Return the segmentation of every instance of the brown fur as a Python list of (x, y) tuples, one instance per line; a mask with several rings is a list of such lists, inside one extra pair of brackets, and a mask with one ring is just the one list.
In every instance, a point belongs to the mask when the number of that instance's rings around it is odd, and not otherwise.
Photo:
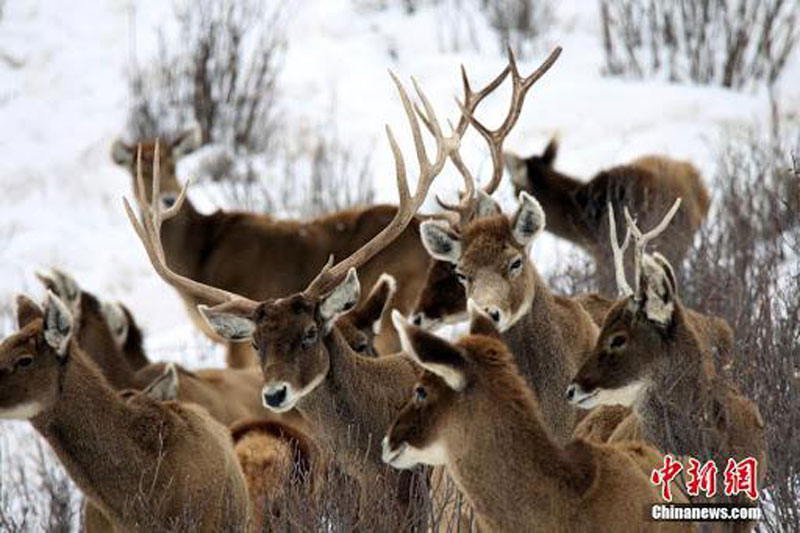
[[(465, 384), (461, 391), (453, 390), (438, 376), (427, 370), (418, 385), (425, 391), (424, 399), (414, 398), (408, 403), (392, 426), (387, 437), (388, 456), (405, 445), (422, 450), (436, 442), (443, 446), (445, 467), (467, 497), (475, 511), (482, 531), (545, 531), (549, 532), (598, 531), (684, 531), (693, 529), (685, 524), (661, 524), (646, 521), (646, 511), (660, 498), (640, 465), (642, 453), (655, 457), (655, 450), (635, 450), (628, 446), (597, 445), (578, 440), (563, 446), (557, 443), (544, 423), (537, 401), (517, 369), (514, 358), (501, 340), (480, 335), (471, 335), (461, 339), (454, 347), (462, 361), (453, 368), (463, 373)], [(423, 330), (409, 328), (410, 343), (418, 347), (415, 351), (424, 367), (428, 361), (423, 338), (431, 335)], [(433, 362), (442, 363), (438, 355)]]
[(231, 427), (236, 453), (244, 473), (250, 496), (254, 530), (259, 531), (268, 531), (269, 521), (280, 516), (283, 498), (287, 497), (287, 490), (294, 489), (289, 494), (295, 497), (302, 494), (307, 505), (312, 505), (315, 497), (314, 480), (320, 478), (321, 460), (316, 446), (308, 436), (294, 428), (269, 420), (259, 419), (240, 421)]
[[(259, 300), (287, 295), (303, 289), (332, 254), (338, 259), (348, 256), (387, 225), (397, 211), (395, 206), (383, 205), (351, 209), (305, 221), (276, 219), (268, 215), (218, 211), (210, 215), (202, 215), (187, 199), (178, 215), (164, 223), (161, 236), (168, 266), (177, 272), (200, 282), (222, 288)], [(365, 286), (372, 286), (384, 271), (397, 278), (399, 288), (393, 304), (405, 312), (409, 312), (421, 289), (429, 259), (420, 243), (416, 218), (395, 241), (359, 269), (359, 275)], [(170, 146), (161, 148), (161, 192), (176, 195), (181, 190), (175, 174), (175, 159)], [(254, 355), (247, 344), (234, 343), (228, 353), (228, 366), (245, 367), (255, 364)], [(154, 142), (142, 142), (142, 158), (146, 193), (151, 195)], [(212, 339), (220, 340), (197, 313), (196, 305), (206, 303), (182, 294), (192, 320)], [(385, 327), (376, 341), (379, 351), (390, 354), (398, 345), (392, 327)], [(130, 158), (117, 160), (134, 175), (136, 162), (135, 147), (127, 147)]]
[(708, 212), (710, 202), (708, 193), (696, 168), (689, 163), (660, 156), (648, 156), (637, 159), (626, 165), (618, 166), (600, 172), (586, 183), (553, 169), (558, 146), (553, 140), (542, 155), (520, 160), (511, 155), (507, 157), (518, 170), (511, 169), (515, 175), (514, 184), (517, 191), (526, 190), (538, 199), (545, 211), (548, 222), (547, 229), (556, 235), (581, 246), (595, 256), (604, 291), (613, 292), (614, 281), (608, 246), (607, 204), (611, 203), (617, 216), (618, 227), (622, 222), (623, 208), (627, 206), (641, 227), (652, 227), (679, 196), (684, 201), (672, 224), (674, 230), (654, 241), (659, 250), (674, 264), (680, 263), (692, 241), (694, 235)]
[[(397, 487), (399, 504), (404, 506), (409, 476), (388, 469), (381, 461), (379, 448), (376, 444), (385, 432), (417, 377), (417, 372), (412, 363), (401, 354), (373, 358), (357, 355), (346, 343), (337, 326), (326, 332), (319, 311), (320, 301), (300, 294), (286, 298), (262, 302), (253, 315), (256, 329), (253, 339), (258, 349), (265, 385), (273, 383), (288, 383), (295, 391), (307, 390), (306, 394), (298, 398), (293, 406), (309, 423), (324, 449), (335, 454), (334, 461), (349, 475), (358, 481), (362, 491), (362, 504), (369, 504), (379, 497), (384, 497), (385, 486)], [(301, 343), (311, 328), (319, 332), (310, 343)]]
[(348, 345), (357, 353), (364, 356), (377, 357), (379, 354), (375, 346), (375, 340), (380, 331), (381, 324), (386, 320), (387, 312), (393, 303), (394, 296), (396, 289), (396, 283), (393, 278), (380, 278), (367, 296), (363, 298), (359, 306), (341, 316), (337, 321), (337, 326)]
[[(19, 302), (19, 331), (0, 343), (0, 367), (9, 370), (14, 363), (15, 369), (0, 376), (0, 412), (35, 402), (39, 410), (30, 420), (36, 430), (47, 440), (78, 487), (116, 529), (130, 531), (184, 528), (199, 531), (240, 531), (248, 528), (247, 490), (242, 472), (235, 457), (229, 432), (200, 408), (171, 402), (159, 402), (138, 394), (126, 401), (119, 397), (73, 339), (69, 339), (64, 354), (59, 354), (45, 339), (44, 313), (30, 300), (22, 298)], [(14, 362), (25, 356), (33, 358), (24, 368)]]
[[(674, 300), (674, 310), (668, 324), (653, 323), (630, 298), (616, 304), (609, 313), (595, 349), (576, 376), (573, 382), (580, 392), (588, 394), (602, 389), (617, 389), (637, 380), (645, 380), (646, 385), (634, 403), (634, 414), (626, 418), (610, 437), (610, 441), (640, 436), (660, 449), (678, 455), (715, 458), (752, 456), (759, 460), (759, 475), (762, 480), (767, 468), (764, 424), (757, 406), (714, 370), (714, 334), (718, 328), (700, 329), (678, 300)], [(626, 338), (625, 345), (612, 347), (614, 338)]]
[[(598, 329), (591, 317), (579, 303), (571, 299), (553, 294), (541, 278), (532, 261), (527, 257), (526, 248), (512, 238), (511, 221), (504, 214), (477, 219), (468, 225), (460, 238), (462, 253), (456, 268), (471, 281), (467, 291), (487, 290), (499, 294), (504, 290), (506, 313), (513, 316), (523, 305), (526, 300), (532, 298), (529, 310), (503, 333), (503, 338), (516, 357), (521, 372), (538, 397), (545, 422), (559, 441), (564, 442), (570, 438), (576, 419), (576, 411), (564, 401), (564, 392), (583, 355), (594, 345)], [(523, 257), (522, 271), (512, 279), (506, 272), (506, 264), (514, 257)], [(497, 280), (505, 280), (509, 288), (502, 290), (502, 282)]]

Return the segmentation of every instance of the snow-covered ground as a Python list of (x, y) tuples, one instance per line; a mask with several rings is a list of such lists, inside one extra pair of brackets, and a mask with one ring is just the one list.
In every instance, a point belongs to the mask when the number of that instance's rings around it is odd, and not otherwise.
[[(17, 293), (43, 294), (33, 272), (55, 266), (73, 274), (81, 284), (101, 296), (126, 302), (146, 329), (150, 349), (159, 356), (196, 364), (195, 354), (204, 353), (204, 364), (223, 363), (221, 350), (212, 351), (191, 327), (176, 295), (154, 274), (122, 210), (122, 196), (130, 192), (131, 178), (109, 158), (110, 144), (123, 132), (129, 103), (125, 71), (133, 52), (141, 64), (155, 51), (156, 30), (173, 22), (170, 2), (117, 0), (28, 0), (6, 3), (0, 29), (0, 309), (10, 308)], [(410, 157), (410, 139), (402, 109), (386, 69), (390, 69), (406, 80), (415, 75), (443, 118), (457, 116), (453, 97), (460, 92), (459, 64), (465, 64), (476, 87), (501, 70), (505, 60), (494, 35), (479, 18), (472, 19), (480, 50), (444, 51), (447, 37), (441, 8), (427, 7), (408, 17), (398, 8), (377, 9), (368, 0), (308, 0), (292, 2), (288, 19), (288, 51), (280, 80), (281, 110), (295, 131), (334, 113), (340, 137), (357, 151), (370, 151), (379, 201), (395, 201), (393, 162), (382, 132), (385, 123), (391, 124)], [(651, 152), (692, 160), (709, 180), (714, 173), (716, 143), (725, 132), (767, 122), (769, 106), (765, 92), (735, 92), (718, 88), (604, 78), (600, 73), (603, 60), (596, 1), (567, 0), (557, 3), (556, 22), (541, 45), (541, 52), (521, 62), (524, 73), (536, 67), (555, 43), (565, 48), (555, 67), (531, 90), (524, 112), (506, 147), (525, 154), (541, 150), (551, 135), (560, 135), (559, 168), (586, 178), (598, 170)], [(800, 54), (795, 54), (778, 90), (785, 109), (800, 109)], [(573, 247), (544, 235), (532, 250), (544, 271)], [(463, 142), (466, 159), (485, 176), (490, 167), (483, 142), (473, 135)], [(508, 92), (501, 91), (481, 108), (480, 116), (494, 125), (506, 110)], [(451, 168), (434, 189), (452, 195), (460, 181)], [(214, 209), (199, 187), (191, 195), (205, 209)], [(508, 185), (500, 193), (506, 206), (514, 204)], [(180, 165), (179, 173), (184, 179), (189, 165)]]

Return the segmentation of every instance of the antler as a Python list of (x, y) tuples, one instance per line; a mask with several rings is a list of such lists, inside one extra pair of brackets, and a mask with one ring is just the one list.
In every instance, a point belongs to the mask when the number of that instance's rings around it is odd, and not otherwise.
[(127, 215), (146, 251), (151, 264), (160, 277), (179, 291), (186, 292), (215, 306), (214, 310), (231, 310), (249, 314), (255, 309), (258, 303), (243, 296), (201, 283), (176, 273), (167, 266), (160, 234), (162, 222), (168, 220), (177, 214), (185, 200), (189, 182), (184, 185), (176, 202), (171, 208), (163, 211), (159, 200), (160, 192), (160, 182), (159, 143), (156, 141), (153, 166), (153, 184), (151, 202), (147, 201), (142, 173), (141, 144), (137, 151), (137, 185), (136, 198), (142, 212), (142, 222), (138, 220), (127, 198), (123, 198)]
[(645, 248), (648, 243), (662, 233), (667, 227), (681, 205), (682, 200), (679, 196), (670, 209), (656, 226), (646, 233), (642, 233), (631, 216), (629, 211), (626, 206), (624, 213), (628, 227), (628, 231), (632, 237), (634, 242), (634, 272), (635, 290), (634, 294), (637, 298), (640, 289), (641, 273), (641, 267)]
[[(402, 153), (389, 126), (385, 126), (387, 135), (395, 162), (399, 204), (395, 216), (383, 230), (348, 257), (334, 265), (332, 255), (318, 275), (303, 292), (307, 295), (315, 297), (325, 293), (336, 285), (349, 269), (358, 267), (370, 259), (382, 250), (401, 234), (412, 219), (423, 202), (433, 180), (442, 170), (449, 155), (457, 150), (461, 136), (456, 128), (448, 138), (443, 135), (434, 111), (429, 101), (412, 77), (412, 81), (415, 90), (424, 107), (424, 112), (412, 104), (402, 84), (393, 73), (390, 73), (400, 95), (411, 129), (420, 172), (415, 192), (411, 195), (407, 180), (406, 168)], [(432, 162), (428, 159), (418, 121), (418, 115), (435, 137), (437, 150), (436, 159)]]
[(624, 267), (624, 255), (630, 243), (631, 229), (629, 225), (621, 248), (620, 247), (617, 234), (615, 216), (614, 210), (611, 202), (608, 202), (609, 230), (615, 270), (616, 281), (619, 294), (622, 297), (627, 297), (634, 294), (626, 279)]
[[(462, 137), (468, 125), (472, 124), (488, 143), (493, 163), (493, 174), (491, 179), (482, 190), (490, 196), (498, 187), (503, 174), (503, 161), (502, 146), (505, 139), (515, 125), (519, 117), (526, 94), (536, 81), (544, 75), (556, 61), (562, 51), (561, 47), (556, 47), (539, 67), (529, 76), (524, 78), (520, 75), (512, 49), (508, 47), (509, 63), (501, 73), (480, 91), (475, 92), (471, 89), (466, 70), (462, 64), (461, 70), (464, 89), (464, 102), (457, 101), (462, 113), (456, 130)], [(512, 95), (508, 113), (500, 127), (494, 130), (490, 130), (475, 118), (475, 111), (479, 103), (499, 86), (511, 72), (512, 86)], [(437, 197), (437, 201), (442, 208), (457, 213), (461, 224), (466, 224), (472, 217), (476, 205), (475, 190), (475, 179), (460, 157), (460, 151), (456, 150), (449, 155), (455, 166), (463, 177), (465, 189), (458, 204), (448, 204)]]

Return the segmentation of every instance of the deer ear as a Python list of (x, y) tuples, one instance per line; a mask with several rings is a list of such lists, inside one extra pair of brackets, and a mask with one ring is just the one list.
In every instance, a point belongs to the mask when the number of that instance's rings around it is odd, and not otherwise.
[(168, 363), (163, 374), (158, 377), (143, 390), (143, 394), (154, 400), (161, 401), (177, 401), (180, 382), (179, 381), (179, 375), (175, 363)]
[(128, 145), (118, 138), (112, 145), (111, 150), (111, 159), (118, 165), (127, 167), (133, 162), (135, 149), (131, 146)]
[(255, 322), (249, 318), (241, 316), (231, 313), (216, 311), (204, 305), (199, 305), (198, 310), (203, 318), (216, 333), (217, 335), (230, 342), (245, 342), (251, 340), (255, 330)]
[(462, 250), (460, 238), (453, 232), (448, 224), (442, 221), (430, 220), (422, 223), (420, 227), (423, 245), (431, 256), (437, 260), (444, 261), (455, 264), (460, 260)]
[(37, 319), (42, 319), (44, 315), (42, 309), (30, 298), (24, 295), (18, 295), (16, 299), (16, 310), (18, 327), (21, 329), (30, 323)]
[(533, 241), (534, 237), (545, 228), (545, 214), (539, 202), (532, 196), (525, 191), (521, 191), (519, 197), (520, 205), (511, 222), (513, 238), (521, 245), (526, 246)]
[(173, 157), (177, 159), (190, 153), (193, 152), (202, 146), (202, 131), (199, 126), (188, 129), (177, 136), (170, 146)]
[(644, 254), (642, 261), (642, 268), (640, 292), (641, 294), (640, 305), (646, 317), (650, 320), (662, 325), (670, 324), (672, 319), (675, 305), (676, 293), (675, 277), (672, 268), (664, 257), (659, 254)]
[(395, 310), (391, 313), (393, 324), (399, 335), (403, 351), (410, 356), (425, 369), (441, 377), (449, 387), (457, 391), (463, 390), (466, 384), (466, 376), (465, 371), (466, 361), (461, 350), (447, 341), (419, 327), (411, 325), (399, 311)]
[(550, 167), (552, 167), (557, 155), (558, 150), (559, 146), (558, 141), (555, 137), (550, 140), (543, 153), (541, 158), (542, 163)]
[(81, 290), (76, 280), (70, 275), (58, 269), (52, 268), (51, 270), (55, 287), (54, 293), (74, 312), (80, 308), (80, 304)]
[(528, 188), (529, 184), (527, 168), (527, 164), (525, 160), (514, 154), (507, 152), (504, 155), (505, 166), (511, 177), (512, 184), (519, 190)]
[(369, 326), (375, 335), (380, 334), (382, 319), (388, 308), (389, 303), (396, 291), (396, 281), (394, 277), (387, 273), (383, 273), (373, 287), (366, 299), (359, 306), (357, 310), (356, 324), (359, 330)]
[(46, 342), (56, 351), (57, 355), (62, 357), (67, 354), (68, 345), (72, 335), (73, 329), (73, 318), (67, 306), (52, 292), (48, 290), (44, 312), (44, 337)]
[(122, 347), (126, 342), (130, 325), (126, 313), (119, 303), (113, 302), (103, 302), (101, 305), (101, 311), (106, 322), (118, 347)]
[(475, 335), (479, 335), (502, 339), (502, 335), (491, 318), (487, 315), (473, 299), (469, 298), (467, 303), (470, 325), (470, 334)]
[(482, 190), (477, 190), (477, 204), (475, 214), (476, 218), (480, 218), (498, 215), (502, 213), (501, 208), (493, 198)]
[(326, 332), (332, 327), (339, 315), (348, 311), (355, 307), (360, 297), (360, 283), (355, 268), (350, 268), (344, 280), (327, 295), (323, 298), (319, 309), (320, 315), (324, 320)]

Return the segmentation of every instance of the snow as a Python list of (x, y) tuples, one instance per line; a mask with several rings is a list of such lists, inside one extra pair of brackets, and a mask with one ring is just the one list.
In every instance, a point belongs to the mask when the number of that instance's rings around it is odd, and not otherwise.
[[(122, 300), (132, 309), (147, 332), (148, 345), (154, 358), (178, 360), (190, 366), (222, 364), (222, 350), (211, 345), (190, 326), (177, 295), (155, 275), (122, 210), (122, 195), (130, 194), (131, 178), (110, 160), (110, 144), (124, 131), (128, 101), (125, 69), (133, 56), (144, 62), (156, 51), (156, 29), (174, 24), (170, 3), (160, 1), (76, 0), (67, 4), (44, 0), (6, 3), (0, 26), (0, 255), (0, 310), (12, 308), (16, 293), (43, 294), (33, 273), (54, 266), (73, 274), (81, 285), (104, 298)], [(294, 2), (287, 17), (289, 46), (280, 80), (282, 111), (289, 125), (287, 136), (320, 123), (333, 111), (339, 133), (358, 153), (370, 152), (379, 201), (395, 201), (393, 164), (383, 132), (384, 123), (391, 124), (408, 158), (414, 157), (404, 114), (386, 69), (397, 73), (409, 89), (412, 74), (419, 81), (442, 118), (457, 116), (453, 97), (460, 92), (459, 64), (465, 64), (475, 87), (485, 83), (504, 66), (504, 58), (489, 27), (472, 13), (455, 13), (452, 3), (421, 8), (413, 17), (403, 14), (399, 6), (377, 9), (378, 2), (335, 0)], [(600, 169), (652, 152), (692, 160), (710, 181), (715, 169), (715, 143), (725, 132), (742, 130), (767, 121), (769, 107), (765, 92), (750, 93), (653, 81), (632, 81), (601, 77), (602, 54), (596, 3), (579, 0), (558, 2), (555, 22), (534, 56), (520, 61), (523, 73), (534, 69), (556, 43), (565, 48), (556, 66), (531, 90), (523, 114), (506, 147), (523, 154), (540, 151), (554, 133), (561, 141), (558, 168), (587, 178)], [(532, 255), (545, 272), (574, 247), (545, 235), (535, 244)], [(800, 108), (800, 54), (795, 54), (778, 90), (786, 108)], [(464, 140), (462, 151), (468, 163), (485, 177), (491, 167), (483, 141), (473, 135)], [(508, 88), (486, 102), (479, 113), (490, 126), (500, 121), (507, 106)], [(460, 180), (450, 168), (434, 189), (452, 197)], [(3, 433), (11, 440), (10, 448), (24, 447), (25, 434), (17, 431), (21, 424), (5, 424)], [(462, 40), (470, 27), (475, 45), (454, 52), (449, 44), (456, 37)], [(504, 184), (499, 196), (508, 210), (515, 205), (509, 185)], [(206, 210), (215, 208), (198, 187), (190, 195)], [(178, 166), (182, 178), (190, 167), (189, 163)], [(5, 319), (0, 328), (10, 331), (12, 323)]]

